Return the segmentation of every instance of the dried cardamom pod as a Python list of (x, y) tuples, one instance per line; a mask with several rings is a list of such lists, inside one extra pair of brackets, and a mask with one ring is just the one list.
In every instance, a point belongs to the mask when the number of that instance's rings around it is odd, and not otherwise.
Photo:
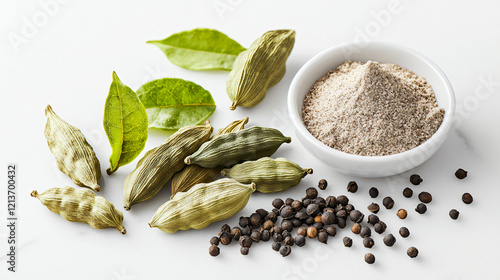
[(254, 126), (250, 128), (218, 136), (218, 137), (205, 143), (193, 154), (185, 158), (184, 162), (189, 165), (194, 164), (207, 168), (212, 168), (218, 166), (230, 166), (242, 161), (251, 160), (255, 160), (266, 156), (270, 156), (284, 143), (291, 143), (291, 137), (286, 137), (277, 129)]
[(76, 185), (90, 188), (96, 191), (100, 191), (100, 187), (97, 183), (101, 176), (100, 164), (93, 149), (87, 141), (80, 130), (61, 119), (52, 109), (49, 104), (45, 110), (47, 118), (44, 134), (50, 149), (56, 160), (59, 169), (70, 177)]
[(201, 183), (194, 186), (186, 192), (180, 192), (172, 199), (160, 206), (149, 223), (149, 227), (156, 227), (165, 232), (169, 233), (173, 233), (179, 230), (196, 229), (200, 229), (205, 227), (214, 222), (222, 220), (230, 217), (242, 210), (246, 205), (251, 195), (255, 190), (255, 184), (242, 184), (232, 179), (221, 179), (210, 183)]
[(252, 107), (258, 104), (264, 99), (267, 89), (277, 84), (282, 78), (286, 71), (286, 61), (293, 48), (295, 40), (295, 31), (291, 30), (273, 30), (265, 33), (255, 41), (251, 45), (248, 49), (240, 53), (233, 64), (233, 68), (228, 77), (226, 87), (227, 94), (232, 102), (230, 109), (234, 110), (237, 106)]
[(183, 161), (184, 158), (198, 149), (202, 144), (208, 140), (213, 129), (208, 120), (205, 125), (191, 126), (187, 126), (179, 130), (166, 139), (163, 144), (147, 152), (144, 156), (138, 163), (136, 167), (127, 177), (124, 184), (124, 208), (129, 211), (132, 205), (151, 199), (163, 188), (176, 172), (180, 171), (185, 165)]
[(71, 187), (65, 187), (61, 188), (52, 188), (40, 194), (35, 190), (30, 195), (39, 199), (43, 205), (53, 212), (59, 214), (68, 221), (86, 223), (94, 228), (99, 229), (114, 227), (123, 234), (127, 232), (123, 226), (123, 214), (114, 207), (114, 205), (101, 196), (96, 196), (92, 191), (85, 189), (76, 190)]
[(308, 174), (312, 174), (313, 170), (310, 168), (301, 168), (299, 165), (284, 158), (273, 159), (269, 157), (265, 157), (255, 161), (248, 161), (234, 166), (230, 169), (225, 169), (220, 173), (224, 176), (228, 176), (236, 180), (241, 183), (249, 183), (254, 182), (257, 186), (257, 191), (265, 193), (270, 193), (284, 191), (300, 183), (301, 179)]
[[(223, 168), (222, 166), (211, 168), (205, 168), (198, 165), (188, 165), (183, 169), (175, 174), (172, 179), (171, 187), (172, 193), (171, 198), (173, 198), (177, 192), (184, 192), (188, 190), (193, 186), (199, 183), (206, 183), (211, 182), (217, 178)], [(248, 117), (241, 120), (231, 122), (229, 125), (224, 128), (218, 130), (211, 138), (212, 139), (220, 135), (241, 130), (248, 121)]]

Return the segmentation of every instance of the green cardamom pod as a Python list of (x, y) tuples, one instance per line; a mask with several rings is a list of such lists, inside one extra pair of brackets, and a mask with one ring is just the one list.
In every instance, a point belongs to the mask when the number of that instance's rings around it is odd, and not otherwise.
[(214, 222), (229, 218), (243, 209), (246, 205), (251, 195), (255, 190), (255, 184), (242, 184), (232, 179), (222, 179), (209, 183), (201, 183), (194, 186), (186, 192), (177, 193), (172, 199), (160, 206), (149, 223), (149, 227), (156, 227), (165, 232), (169, 233), (173, 233), (179, 230), (196, 229), (200, 229), (205, 227)]
[(233, 68), (228, 77), (226, 87), (227, 94), (232, 102), (230, 109), (233, 110), (238, 106), (249, 107), (255, 106), (263, 100), (266, 94), (267, 89), (277, 84), (285, 74), (286, 70), (286, 61), (290, 54), (293, 48), (295, 40), (295, 31), (291, 30), (273, 30), (265, 33), (255, 41), (251, 45), (248, 49), (240, 53), (233, 64)]
[(100, 187), (97, 183), (101, 176), (100, 164), (93, 149), (87, 141), (80, 130), (61, 119), (52, 109), (49, 104), (45, 110), (47, 118), (44, 134), (50, 149), (56, 160), (59, 169), (70, 177), (76, 185), (90, 188), (96, 191), (100, 191)]
[(265, 193), (272, 193), (287, 190), (292, 187), (299, 184), (302, 178), (308, 174), (312, 174), (313, 170), (310, 168), (302, 168), (299, 165), (284, 158), (273, 159), (269, 157), (265, 157), (255, 161), (248, 161), (234, 166), (230, 169), (225, 169), (220, 173), (224, 176), (228, 176), (236, 180), (241, 183), (249, 183), (254, 182), (257, 186), (257, 191)]
[[(175, 174), (172, 179), (171, 187), (172, 193), (171, 198), (175, 196), (176, 193), (180, 192), (184, 192), (188, 190), (193, 186), (199, 183), (206, 183), (211, 182), (217, 178), (223, 168), (222, 166), (211, 168), (205, 168), (198, 165), (188, 165), (183, 169)], [(212, 139), (221, 135), (241, 130), (248, 121), (248, 117), (241, 120), (231, 122), (229, 125), (224, 128), (218, 130), (211, 138)]]
[(262, 157), (270, 156), (284, 143), (291, 143), (291, 137), (286, 137), (277, 129), (254, 126), (250, 128), (222, 135), (205, 143), (193, 154), (185, 158), (184, 162), (189, 165), (194, 164), (207, 168), (212, 168), (218, 166), (231, 166), (239, 162), (258, 159)]
[(123, 214), (114, 207), (113, 204), (101, 196), (96, 196), (92, 191), (85, 189), (76, 190), (71, 187), (65, 187), (61, 188), (52, 188), (40, 194), (35, 190), (30, 195), (39, 199), (43, 205), (53, 212), (59, 214), (68, 221), (86, 223), (94, 228), (99, 229), (114, 227), (123, 234), (127, 232), (123, 226)]
[(209, 139), (213, 129), (208, 120), (205, 125), (191, 126), (187, 126), (179, 130), (166, 139), (163, 144), (147, 152), (144, 156), (138, 163), (136, 167), (127, 177), (124, 184), (124, 208), (129, 211), (132, 205), (151, 199), (163, 188), (176, 172), (180, 171), (185, 166), (183, 159), (188, 155), (194, 152), (205, 142)]

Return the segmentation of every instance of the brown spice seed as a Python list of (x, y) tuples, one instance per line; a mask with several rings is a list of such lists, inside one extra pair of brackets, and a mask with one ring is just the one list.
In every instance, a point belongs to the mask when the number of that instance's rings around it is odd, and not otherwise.
[(361, 225), (358, 223), (356, 223), (352, 225), (351, 230), (354, 234), (359, 234), (361, 229)]
[(405, 219), (407, 216), (407, 211), (404, 209), (399, 209), (397, 212), (397, 216), (401, 219)]
[(407, 187), (407, 189), (406, 187), (403, 191), (403, 196), (407, 198), (411, 198), (413, 194), (413, 193), (412, 189), (411, 189)]
[(466, 204), (471, 204), (473, 202), (473, 198), (470, 193), (464, 193), (462, 196), (462, 201)]
[(321, 179), (318, 184), (318, 188), (322, 190), (325, 190), (327, 188), (328, 184), (326, 180), (325, 179)]
[(366, 208), (373, 213), (375, 213), (375, 214), (379, 212), (380, 208), (378, 204), (376, 203), (372, 203)]
[(432, 200), (432, 195), (430, 193), (423, 191), (425, 192), (421, 192), (418, 197), (419, 197), (419, 200), (424, 203), (430, 203)]

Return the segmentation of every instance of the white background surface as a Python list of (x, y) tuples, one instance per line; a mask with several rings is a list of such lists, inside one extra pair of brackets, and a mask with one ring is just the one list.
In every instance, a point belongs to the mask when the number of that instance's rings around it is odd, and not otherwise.
[[(388, 7), (389, 1), (253, 1), (227, 0), (187, 1), (62, 1), (47, 12), (42, 6), (50, 0), (34, 1), (3, 1), (0, 10), (0, 45), (1, 117), (0, 158), (5, 171), (8, 162), (18, 163), (18, 255), (17, 274), (7, 272), (6, 257), (6, 186), (0, 192), (0, 279), (99, 279), (114, 280), (137, 279), (213, 279), (217, 278), (312, 279), (331, 277), (402, 279), (500, 279), (498, 202), (499, 139), (500, 71), (498, 13), (500, 3), (496, 1), (397, 1), (390, 13)], [(255, 194), (242, 212), (227, 221), (216, 223), (203, 230), (167, 234), (146, 226), (154, 212), (171, 195), (168, 188), (160, 192), (153, 200), (137, 205), (129, 212), (124, 212), (127, 233), (124, 237), (114, 229), (96, 230), (85, 224), (71, 223), (48, 210), (28, 194), (34, 189), (41, 191), (54, 187), (73, 186), (71, 180), (59, 171), (43, 137), (45, 105), (50, 104), (63, 119), (80, 128), (96, 151), (104, 173), (111, 150), (102, 127), (103, 109), (114, 69), (124, 83), (135, 89), (146, 81), (163, 77), (177, 77), (196, 82), (212, 93), (218, 108), (210, 119), (216, 130), (234, 120), (249, 116), (250, 124), (274, 127), (295, 138), (287, 117), (286, 102), (287, 89), (294, 75), (305, 62), (317, 53), (336, 44), (354, 40), (379, 40), (400, 43), (423, 53), (439, 65), (451, 81), (457, 97), (457, 125), (441, 149), (428, 161), (414, 170), (391, 178), (373, 179), (356, 178), (335, 172), (309, 155), (297, 140), (282, 147), (276, 154), (315, 169), (299, 186), (280, 194)], [(382, 236), (374, 233), (375, 245), (372, 249), (363, 248), (361, 237), (353, 235), (347, 227), (324, 245), (312, 240), (303, 248), (293, 247), (291, 256), (283, 258), (271, 249), (271, 242), (254, 244), (248, 256), (239, 255), (239, 245), (222, 246), (219, 258), (208, 256), (209, 240), (225, 222), (235, 227), (239, 216), (248, 215), (258, 208), (271, 209), (271, 201), (275, 196), (301, 198), (306, 187), (316, 185), (320, 178), (327, 178), (330, 187), (320, 195), (345, 194), (348, 181), (356, 180), (360, 186), (358, 193), (349, 195), (353, 204), (365, 212), (369, 202), (368, 189), (374, 185), (380, 190), (379, 205), (384, 196), (391, 195), (397, 203), (392, 210), (381, 210), (379, 215), (398, 240), (392, 249), (383, 245)], [(201, 72), (185, 70), (174, 65), (154, 46), (146, 44), (147, 40), (162, 39), (173, 33), (197, 27), (207, 27), (220, 30), (247, 47), (265, 31), (280, 28), (296, 29), (296, 44), (287, 64), (287, 72), (281, 83), (269, 90), (265, 101), (254, 108), (229, 111), (229, 100), (225, 93), (226, 71)], [(101, 194), (122, 210), (122, 187), (125, 177), (135, 166), (137, 160), (110, 176), (103, 175)], [(419, 215), (413, 210), (417, 203), (416, 194), (423, 190), (431, 191), (434, 199), (425, 215)], [(411, 173), (420, 173), (424, 180), (410, 200), (401, 195)], [(168, 136), (163, 131), (151, 131), (145, 151), (160, 144)], [(470, 171), (468, 179), (459, 181), (452, 175), (459, 166)], [(376, 264), (370, 266), (363, 262), (364, 253), (371, 251), (377, 256)], [(467, 206), (460, 201), (463, 192), (473, 193), (474, 203)], [(396, 233), (403, 224), (411, 230), (411, 236), (404, 240)], [(418, 247), (420, 256), (411, 260), (405, 253), (409, 246)], [(400, 221), (394, 213), (400, 208), (409, 209), (409, 218)], [(459, 220), (453, 221), (447, 216), (450, 208), (457, 208), (461, 213)], [(353, 248), (342, 247), (343, 236), (353, 236)], [(9, 41), (14, 35), (25, 38), (17, 45)], [(0, 185), (7, 186), (5, 175)]]

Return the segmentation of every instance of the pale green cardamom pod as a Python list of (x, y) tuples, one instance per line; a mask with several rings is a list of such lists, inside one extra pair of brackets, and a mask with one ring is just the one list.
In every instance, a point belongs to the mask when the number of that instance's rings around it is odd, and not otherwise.
[(147, 152), (144, 156), (138, 163), (136, 167), (127, 177), (124, 184), (124, 208), (128, 210), (135, 204), (151, 199), (163, 188), (176, 172), (180, 171), (185, 165), (183, 161), (184, 158), (195, 151), (205, 142), (209, 139), (213, 129), (208, 120), (205, 125), (191, 126), (187, 126), (179, 130), (166, 139), (163, 144)]
[(114, 207), (114, 205), (101, 196), (96, 196), (92, 191), (85, 189), (76, 190), (71, 187), (65, 187), (61, 188), (52, 188), (40, 194), (35, 190), (30, 195), (39, 199), (43, 205), (53, 212), (59, 214), (68, 221), (86, 223), (94, 228), (99, 229), (114, 227), (123, 234), (127, 232), (123, 226), (123, 214)]
[(291, 143), (291, 137), (286, 137), (277, 129), (254, 126), (253, 127), (222, 135), (205, 143), (194, 153), (186, 158), (184, 162), (189, 165), (194, 164), (207, 168), (212, 168), (218, 166), (231, 166), (239, 162), (258, 159), (262, 157), (270, 156), (284, 143)]
[[(184, 192), (188, 190), (193, 186), (199, 183), (206, 183), (211, 182), (217, 178), (223, 168), (222, 166), (211, 168), (205, 168), (198, 165), (188, 165), (183, 169), (175, 174), (172, 179), (171, 187), (172, 193), (171, 198), (173, 198), (177, 192)], [(241, 130), (248, 121), (248, 117), (241, 120), (234, 121), (224, 128), (218, 130), (211, 138), (212, 139), (221, 135)]]
[(96, 191), (100, 191), (100, 187), (97, 183), (101, 176), (100, 164), (93, 149), (87, 141), (80, 130), (61, 119), (52, 109), (49, 104), (45, 110), (47, 118), (44, 134), (50, 149), (56, 160), (59, 169), (70, 177), (76, 185), (90, 188)]
[(272, 193), (287, 190), (292, 187), (299, 184), (302, 178), (308, 174), (312, 174), (313, 170), (310, 168), (302, 168), (299, 165), (284, 158), (273, 159), (269, 157), (265, 157), (255, 161), (248, 161), (234, 166), (230, 169), (226, 169), (222, 170), (222, 175), (231, 177), (241, 183), (249, 183), (254, 182), (257, 186), (257, 191), (265, 193)]
[(179, 230), (196, 229), (200, 229), (205, 227), (214, 222), (229, 218), (243, 209), (246, 205), (251, 195), (255, 190), (255, 184), (242, 184), (232, 179), (221, 179), (210, 183), (201, 183), (194, 186), (186, 192), (177, 193), (174, 198), (165, 203), (157, 210), (149, 224), (150, 227), (156, 227), (165, 232), (169, 233), (173, 233)]
[(290, 54), (293, 48), (295, 40), (295, 31), (291, 30), (273, 30), (265, 33), (255, 41), (251, 45), (248, 49), (240, 53), (233, 64), (233, 68), (228, 77), (226, 87), (227, 94), (232, 102), (230, 109), (233, 110), (238, 106), (249, 107), (255, 106), (263, 100), (266, 94), (267, 89), (277, 84), (285, 74), (286, 70), (286, 61)]

